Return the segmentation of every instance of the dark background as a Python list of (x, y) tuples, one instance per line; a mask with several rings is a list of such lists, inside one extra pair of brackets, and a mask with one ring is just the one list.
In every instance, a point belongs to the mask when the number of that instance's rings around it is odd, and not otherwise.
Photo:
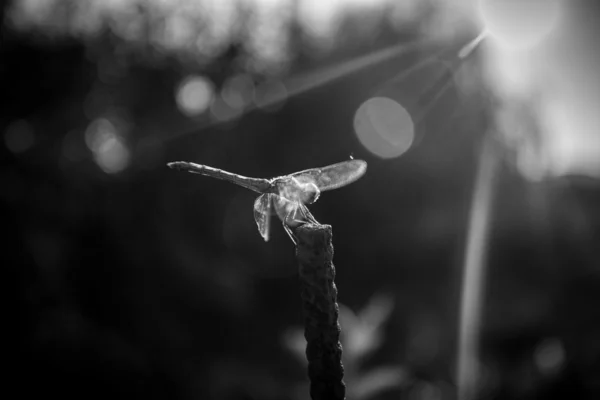
[[(107, 28), (88, 38), (57, 31), (52, 25), (70, 24), (71, 15), (57, 7), (42, 27), (21, 30), (8, 20), (11, 2), (3, 2), (0, 52), (1, 132), (22, 119), (35, 141), (21, 152), (1, 145), (2, 265), (7, 273), (2, 281), (8, 296), (4, 325), (10, 382), (23, 398), (41, 392), (66, 398), (143, 398), (285, 399), (308, 398), (301, 340), (302, 316), (293, 245), (279, 225), (274, 223), (272, 240), (264, 244), (252, 218), (253, 193), (223, 182), (168, 170), (166, 161), (189, 160), (249, 176), (269, 177), (342, 161), (351, 155), (368, 161), (368, 173), (353, 185), (325, 194), (310, 210), (321, 223), (332, 224), (349, 398), (455, 399), (454, 381), (462, 267), (480, 141), (493, 124), (494, 98), (476, 72), (470, 78), (477, 91), (467, 92), (457, 85), (449, 65), (469, 36), (423, 46), (289, 98), (274, 111), (252, 110), (232, 121), (213, 124), (208, 114), (190, 119), (178, 111), (174, 95), (177, 84), (188, 72), (205, 74), (218, 86), (231, 74), (243, 70), (244, 36), (234, 37), (200, 63), (184, 53), (158, 51), (149, 39), (131, 43)], [(482, 319), (481, 354), (481, 399), (596, 398), (600, 393), (600, 318), (599, 187), (596, 179), (579, 175), (532, 182), (523, 178), (512, 164), (510, 149), (498, 143), (501, 163), (496, 177)], [(336, 46), (319, 52), (306, 40), (300, 26), (289, 24), (291, 61), (279, 78), (299, 76), (388, 46), (422, 40), (420, 29), (436, 11), (426, 7), (403, 27), (393, 27), (380, 15), (376, 33), (356, 32), (361, 16), (348, 16)], [(417, 143), (402, 157), (381, 160), (364, 149), (352, 131), (355, 111), (368, 97), (392, 92), (426, 114), (417, 124)], [(117, 173), (104, 173), (85, 144), (85, 133), (93, 119), (110, 118), (127, 133), (125, 138), (131, 157), (128, 167)], [(548, 371), (538, 359), (543, 350), (563, 357)], [(423, 68), (410, 68), (434, 54), (438, 56)], [(477, 53), (468, 61), (475, 72), (479, 66)], [(444, 92), (437, 90), (439, 81), (449, 86)]]

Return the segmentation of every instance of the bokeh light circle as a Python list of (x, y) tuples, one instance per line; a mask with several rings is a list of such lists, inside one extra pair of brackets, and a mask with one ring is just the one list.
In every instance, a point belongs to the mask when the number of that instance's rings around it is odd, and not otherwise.
[(25, 120), (17, 120), (9, 125), (4, 134), (5, 145), (12, 153), (21, 153), (27, 150), (33, 146), (35, 141), (35, 137), (34, 130), (31, 124)]
[(109, 174), (117, 173), (126, 169), (130, 162), (130, 151), (124, 139), (112, 122), (105, 118), (98, 118), (90, 123), (85, 132), (85, 140), (86, 144), (93, 154), (96, 164), (105, 172)]
[(211, 104), (214, 94), (214, 87), (211, 81), (202, 76), (193, 75), (187, 77), (180, 83), (176, 93), (176, 99), (179, 109), (188, 116), (196, 116), (204, 112)]
[(412, 118), (406, 109), (394, 100), (386, 97), (374, 97), (364, 102), (358, 109), (355, 114), (354, 121), (354, 129), (357, 136), (363, 146), (372, 153), (382, 158), (392, 158), (400, 156), (410, 148), (414, 140), (414, 124)]
[(564, 348), (560, 340), (553, 338), (549, 338), (542, 341), (535, 349), (534, 356), (535, 363), (540, 372), (547, 374), (555, 373), (562, 368), (566, 357)]
[(234, 110), (243, 110), (251, 103), (254, 93), (254, 83), (250, 75), (246, 74), (240, 74), (232, 77), (225, 81), (221, 94), (224, 101)]
[(479, 0), (479, 12), (488, 34), (501, 44), (507, 47), (515, 49), (525, 49), (536, 45), (541, 41), (556, 27), (560, 12), (559, 0)]

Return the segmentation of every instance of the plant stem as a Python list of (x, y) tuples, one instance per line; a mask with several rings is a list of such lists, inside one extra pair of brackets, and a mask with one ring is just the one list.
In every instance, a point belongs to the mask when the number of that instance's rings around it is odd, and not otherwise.
[(305, 321), (305, 337), (307, 341), (306, 355), (308, 362), (308, 373), (311, 384), (310, 395), (313, 400), (345, 400), (345, 385), (343, 381), (342, 348), (339, 339), (341, 329), (338, 320), (339, 309), (337, 302), (337, 289), (334, 282), (335, 270), (332, 260), (333, 256), (332, 233), (331, 226), (314, 223), (305, 223), (295, 229), (296, 239), (296, 254), (299, 264), (299, 274)]

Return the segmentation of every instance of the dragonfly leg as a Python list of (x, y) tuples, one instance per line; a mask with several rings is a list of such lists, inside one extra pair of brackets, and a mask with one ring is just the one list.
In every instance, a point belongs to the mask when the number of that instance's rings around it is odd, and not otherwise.
[(313, 222), (314, 218), (311, 219), (307, 217), (307, 215), (303, 213), (301, 219), (297, 219), (291, 212), (286, 215), (284, 225), (288, 224), (296, 226), (302, 224), (309, 222)]
[(295, 245), (297, 245), (297, 240), (292, 230), (289, 225), (292, 224), (299, 224), (305, 222), (300, 220), (295, 219), (293, 214), (295, 214), (296, 210), (297, 209), (291, 210), (288, 209), (288, 211), (286, 215), (284, 220), (282, 222), (284, 229), (294, 244)]
[(282, 224), (286, 232), (294, 244), (295, 245), (297, 245), (297, 240), (291, 229), (286, 223), (287, 222), (283, 222)]
[(305, 220), (300, 222), (308, 222), (314, 224), (318, 224), (318, 223), (315, 218), (314, 218), (310, 212), (307, 207), (300, 203), (299, 208), (303, 218)]
[[(309, 211), (304, 205), (300, 204), (299, 206), (292, 211), (288, 212), (282, 224), (286, 232), (294, 244), (297, 245), (297, 239), (292, 230), (289, 225), (291, 225), (295, 227), (299, 225), (307, 223), (318, 224), (316, 220)], [(300, 219), (295, 218), (295, 215), (298, 211), (301, 215)]]

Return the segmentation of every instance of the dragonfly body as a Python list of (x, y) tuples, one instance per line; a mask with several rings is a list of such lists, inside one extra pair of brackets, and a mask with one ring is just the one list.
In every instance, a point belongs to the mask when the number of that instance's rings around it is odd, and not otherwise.
[(307, 221), (315, 222), (304, 205), (314, 203), (319, 197), (321, 192), (338, 188), (353, 182), (361, 177), (366, 171), (367, 162), (352, 159), (322, 168), (314, 168), (270, 179), (256, 178), (247, 177), (204, 165), (181, 161), (168, 163), (170, 168), (211, 177), (227, 181), (261, 194), (256, 200), (254, 206), (254, 216), (259, 230), (265, 241), (269, 241), (270, 219), (272, 214), (276, 214), (281, 220), (290, 237), (294, 239), (289, 227)]
[(209, 166), (183, 161), (178, 161), (176, 162), (171, 162), (167, 164), (170, 168), (211, 177), (231, 182), (238, 185), (259, 193), (266, 193), (275, 188), (271, 180), (259, 178), (253, 178), (231, 173), (221, 169), (214, 168)]

